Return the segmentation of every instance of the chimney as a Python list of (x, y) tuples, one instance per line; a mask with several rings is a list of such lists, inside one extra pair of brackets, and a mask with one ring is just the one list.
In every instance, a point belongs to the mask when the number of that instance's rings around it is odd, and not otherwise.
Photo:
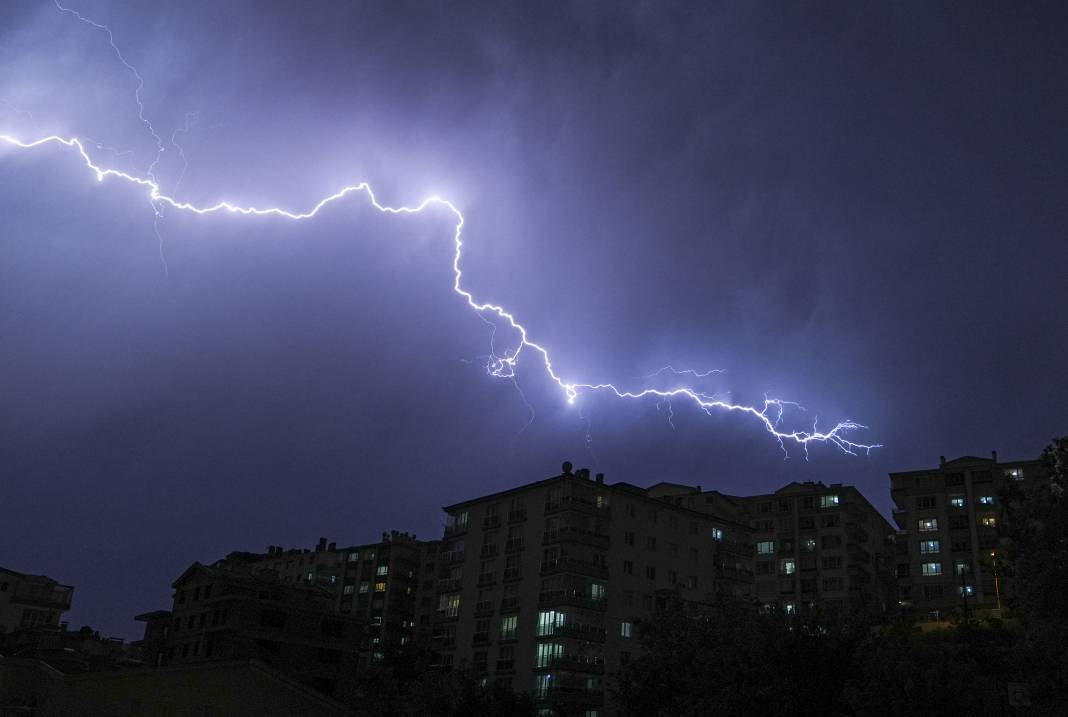
[(318, 543), (316, 547), (316, 552), (323, 552), (326, 548), (327, 541), (325, 537), (320, 537)]
[(604, 473), (597, 473), (595, 477), (595, 481), (599, 484), (603, 484), (604, 482)]
[(946, 463), (946, 459), (944, 455), (940, 457), (940, 467), (944, 467)]
[(562, 474), (569, 477), (572, 473), (573, 464), (569, 461), (565, 461), (562, 465)]
[(583, 468), (577, 471), (577, 477), (584, 480), (589, 480), (590, 472), (589, 468)]
[(991, 451), (993, 462), (997, 463), (998, 459), (998, 455), (996, 450)]
[(328, 550), (331, 551), (335, 551), (336, 549), (336, 542), (332, 542), (328, 544)]

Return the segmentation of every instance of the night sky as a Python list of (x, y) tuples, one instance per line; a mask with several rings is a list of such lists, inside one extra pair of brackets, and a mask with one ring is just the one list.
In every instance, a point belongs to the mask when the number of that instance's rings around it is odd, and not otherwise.
[[(570, 380), (638, 387), (659, 367), (726, 370), (699, 385), (740, 402), (761, 402), (765, 393), (805, 405), (798, 427), (853, 419), (871, 427), (854, 439), (886, 446), (854, 457), (826, 444), (784, 454), (759, 422), (740, 414), (706, 416), (682, 401), (666, 404), (585, 394), (571, 407), (532, 356), (518, 367), (518, 386), (485, 374), (491, 329), (452, 290), (452, 217), (441, 208), (406, 217), (383, 216), (356, 195), (305, 221), (164, 212), (162, 256), (145, 190), (115, 180), (99, 183), (69, 148), (0, 149), (0, 564), (77, 585), (71, 623), (137, 638), (136, 612), (169, 607), (170, 583), (192, 562), (272, 545), (311, 547), (320, 535), (344, 545), (372, 541), (391, 528), (440, 537), (442, 505), (556, 474), (563, 459), (641, 486), (665, 479), (741, 494), (772, 491), (795, 479), (852, 483), (889, 515), (888, 472), (933, 466), (944, 453), (1029, 458), (1068, 427), (1068, 170), (1064, 3), (501, 3), (195, 2), (69, 3), (111, 29), (125, 57), (144, 76), (144, 111), (168, 148), (154, 172), (165, 190), (191, 202), (231, 201), (301, 210), (346, 184), (369, 181), (386, 204), (414, 204), (435, 192), (453, 201), (465, 214), (464, 283), (477, 297), (509, 307)], [(153, 137), (138, 119), (134, 77), (116, 58), (105, 35), (45, 2), (5, 2), (0, 10), (0, 131), (28, 140), (53, 133), (86, 138), (98, 163), (143, 176), (154, 155)]]

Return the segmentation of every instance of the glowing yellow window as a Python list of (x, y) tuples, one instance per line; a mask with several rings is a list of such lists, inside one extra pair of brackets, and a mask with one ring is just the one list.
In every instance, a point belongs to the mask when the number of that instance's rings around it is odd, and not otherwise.
[(386, 588), (386, 582), (376, 582), (374, 588), (374, 592), (385, 592)]

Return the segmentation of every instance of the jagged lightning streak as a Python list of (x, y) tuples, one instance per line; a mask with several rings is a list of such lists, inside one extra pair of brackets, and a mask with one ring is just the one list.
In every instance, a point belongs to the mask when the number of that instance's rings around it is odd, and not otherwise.
[[(51, 135), (28, 141), (21, 140), (9, 134), (0, 134), (0, 142), (20, 149), (31, 150), (54, 144), (75, 150), (99, 182), (112, 178), (144, 188), (158, 218), (163, 206), (200, 215), (226, 213), (248, 216), (266, 216), (298, 221), (313, 219), (324, 207), (354, 194), (363, 194), (376, 211), (388, 214), (418, 214), (431, 207), (444, 207), (454, 218), (453, 289), (480, 318), (492, 326), (491, 351), (485, 368), (492, 377), (510, 379), (515, 386), (516, 369), (524, 352), (533, 353), (549, 377), (561, 390), (568, 403), (573, 404), (581, 393), (607, 393), (621, 399), (640, 400), (646, 398), (666, 400), (671, 411), (671, 399), (682, 397), (710, 416), (716, 410), (747, 415), (757, 420), (775, 438), (787, 456), (786, 442), (801, 445), (807, 458), (810, 443), (830, 443), (849, 454), (868, 453), (879, 444), (862, 444), (849, 440), (848, 434), (867, 427), (852, 420), (841, 421), (828, 431), (820, 431), (815, 421), (811, 430), (779, 430), (786, 407), (802, 408), (796, 403), (765, 397), (761, 407), (739, 404), (683, 386), (670, 389), (645, 388), (638, 390), (623, 390), (611, 383), (583, 383), (566, 381), (555, 371), (548, 349), (530, 338), (528, 329), (501, 305), (477, 300), (463, 285), (462, 268), (464, 216), (454, 204), (438, 196), (432, 196), (413, 206), (391, 206), (380, 202), (367, 182), (347, 186), (323, 198), (306, 211), (295, 211), (277, 207), (243, 206), (224, 201), (202, 206), (180, 200), (164, 192), (153, 172), (164, 150), (161, 138), (145, 116), (141, 93), (144, 82), (137, 70), (121, 55), (110, 29), (60, 5), (57, 0), (56, 7), (107, 33), (111, 45), (122, 64), (132, 72), (138, 82), (135, 94), (141, 120), (156, 142), (157, 153), (144, 176), (98, 165), (92, 158), (80, 138)], [(492, 346), (498, 323), (488, 319), (487, 314), (510, 326), (517, 338), (513, 347), (502, 355)], [(715, 372), (680, 371), (666, 365), (653, 376), (669, 371), (674, 375), (689, 374), (701, 379)], [(589, 418), (580, 410), (580, 418), (587, 421), (587, 448), (592, 451)]]

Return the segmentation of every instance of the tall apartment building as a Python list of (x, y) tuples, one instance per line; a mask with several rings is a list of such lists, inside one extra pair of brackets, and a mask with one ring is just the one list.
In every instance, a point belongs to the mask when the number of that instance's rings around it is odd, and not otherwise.
[(743, 593), (751, 589), (750, 526), (710, 510), (700, 511), (686, 506), (677, 486), (662, 484), (646, 490), (626, 483), (607, 484), (600, 473), (591, 481), (588, 470), (573, 472), (566, 462), (562, 475), (444, 507), (448, 517), (440, 563), (439, 595), (434, 637), (444, 668), (464, 664), (517, 691), (532, 692), (543, 715), (563, 711), (597, 717), (606, 714), (604, 680), (637, 652), (634, 620), (676, 597), (701, 602), (719, 587)]
[(330, 591), (320, 586), (281, 581), (270, 571), (247, 572), (193, 563), (174, 583), (173, 609), (138, 616), (148, 624), (145, 644), (150, 634), (155, 638), (151, 644), (158, 654), (145, 656), (149, 664), (168, 666), (238, 660), (257, 659), (326, 694), (344, 699), (351, 694), (363, 624), (355, 618), (338, 614)]
[(997, 608), (1006, 590), (1011, 591), (1011, 585), (1003, 580), (998, 567), (1000, 544), (999, 531), (1002, 515), (999, 492), (1009, 481), (1029, 480), (1044, 474), (1041, 461), (1033, 460), (999, 463), (995, 451), (990, 458), (965, 456), (949, 461), (942, 456), (938, 468), (890, 473), (891, 495), (895, 503), (894, 518), (899, 527), (897, 569), (899, 596), (902, 606), (934, 619), (940, 619), (956, 607)]
[(21, 628), (34, 627), (40, 625), (59, 625), (59, 619), (63, 613), (70, 610), (72, 597), (74, 588), (42, 575), (30, 575), (0, 567), (0, 633), (7, 633)]
[(825, 485), (821, 482), (793, 482), (770, 494), (741, 497), (724, 497), (739, 503), (754, 531), (755, 557), (754, 567), (756, 596), (764, 602), (781, 604), (788, 611), (815, 605), (829, 609), (866, 605), (882, 612), (895, 604), (897, 597), (895, 574), (895, 530), (856, 487), (839, 484)]
[(359, 618), (367, 625), (363, 649), (364, 657), (372, 660), (381, 655), (386, 643), (407, 644), (419, 630), (429, 633), (436, 603), (435, 584), (440, 541), (420, 541), (408, 533), (393, 531), (382, 534), (382, 540), (375, 543), (339, 548), (322, 537), (314, 549), (285, 549), (280, 546), (268, 546), (266, 553), (232, 552), (214, 566), (249, 571), (270, 570), (283, 582), (319, 586), (331, 593), (335, 610)]

